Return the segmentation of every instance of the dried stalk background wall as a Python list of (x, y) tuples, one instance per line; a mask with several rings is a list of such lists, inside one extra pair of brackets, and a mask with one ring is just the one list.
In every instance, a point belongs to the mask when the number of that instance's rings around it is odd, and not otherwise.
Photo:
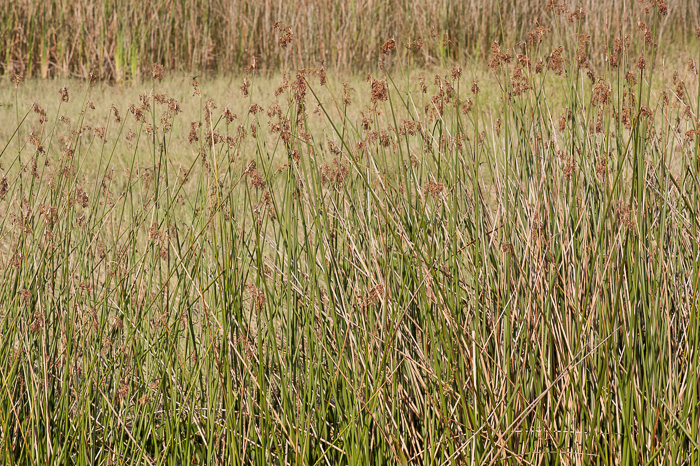
[[(381, 0), (164, 0), (149, 2), (138, 0), (105, 1), (85, 0), (0, 0), (0, 73), (6, 76), (14, 73), (29, 76), (84, 76), (95, 70), (101, 77), (119, 81), (137, 77), (155, 61), (174, 70), (238, 72), (255, 56), (261, 69), (272, 70), (287, 66), (297, 67), (325, 65), (329, 68), (362, 70), (376, 65), (379, 47), (389, 37), (395, 37), (399, 45), (419, 38), (426, 45), (418, 52), (410, 52), (402, 48), (406, 64), (421, 66), (439, 63), (441, 59), (458, 59), (487, 53), (492, 41), (511, 46), (524, 37), (537, 21), (547, 27), (554, 14), (545, 7), (553, 0), (419, 0), (415, 1)], [(592, 50), (599, 50), (616, 36), (631, 31), (645, 6), (634, 0), (582, 0), (564, 5), (567, 12), (580, 8), (585, 9), (585, 19), (579, 26), (593, 37)], [(700, 24), (700, 3), (696, 0), (667, 0), (668, 12), (659, 25), (665, 44), (684, 39)], [(273, 28), (277, 20), (282, 28), (291, 27), (293, 41), (284, 49), (278, 44), (279, 32)], [(449, 47), (441, 47), (444, 34), (449, 34)]]

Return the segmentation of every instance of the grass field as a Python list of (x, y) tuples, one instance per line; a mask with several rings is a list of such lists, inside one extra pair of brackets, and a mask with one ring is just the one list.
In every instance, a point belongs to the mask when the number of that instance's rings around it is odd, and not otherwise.
[[(260, 69), (196, 76), (138, 62), (140, 80), (80, 80), (55, 74), (48, 80), (3, 80), (0, 97), (0, 465), (15, 464), (353, 464), (695, 464), (700, 462), (700, 296), (700, 79), (700, 29), (677, 27), (677, 45), (661, 41), (670, 14), (660, 2), (635, 7), (641, 21), (604, 50), (585, 32), (591, 21), (550, 11), (551, 24), (533, 26), (509, 47), (493, 44), (487, 53), (419, 64), (405, 56), (404, 37), (383, 37), (366, 72), (349, 73), (332, 67)], [(439, 32), (421, 46), (438, 51), (444, 36)]]

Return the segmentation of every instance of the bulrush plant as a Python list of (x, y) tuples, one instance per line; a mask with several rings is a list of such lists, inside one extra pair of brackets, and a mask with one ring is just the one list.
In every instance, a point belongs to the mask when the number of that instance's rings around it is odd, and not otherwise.
[(348, 2), (337, 0), (294, 0), (283, 4), (253, 0), (171, 0), (144, 6), (141, 1), (98, 2), (94, 0), (57, 0), (38, 2), (31, 0), (1, 0), (0, 5), (0, 73), (9, 78), (16, 74), (42, 78), (78, 76), (86, 78), (91, 71), (106, 79), (137, 82), (149, 76), (151, 62), (184, 72), (237, 72), (249, 64), (251, 56), (259, 58), (263, 70), (308, 66), (309, 60), (324, 61), (329, 69), (348, 71), (372, 71), (382, 50), (375, 45), (393, 38), (396, 46), (411, 65), (423, 67), (447, 60), (464, 60), (472, 56), (487, 57), (492, 41), (513, 43), (522, 40), (536, 22), (546, 22), (557, 16), (572, 22), (583, 22), (595, 50), (599, 51), (615, 37), (633, 33), (635, 20), (647, 10), (657, 10), (665, 15), (660, 27), (668, 43), (681, 43), (692, 36), (700, 18), (696, 0), (645, 1), (581, 0), (573, 4), (559, 0), (539, 0), (459, 2), (452, 0), (391, 1), (379, 3), (366, 0)]
[[(672, 8), (659, 1), (640, 5), (645, 23), (596, 50), (583, 13), (549, 1), (551, 23), (534, 24), (516, 43), (493, 43), (486, 61), (413, 72), (406, 48), (449, 47), (455, 33), (384, 37), (373, 43), (379, 56), (395, 65), (376, 69), (364, 80), (337, 81), (324, 67), (286, 70), (279, 81), (265, 87), (255, 58), (230, 92), (242, 105), (211, 96), (196, 76), (178, 99), (164, 91), (164, 67), (151, 67), (150, 89), (131, 104), (94, 105), (99, 87), (68, 85), (55, 94), (56, 112), (41, 102), (11, 117), (17, 126), (0, 147), (0, 458), (2, 464), (631, 464), (694, 464), (700, 461), (698, 288), (700, 284), (699, 235), (700, 93), (696, 60), (676, 70), (666, 70), (658, 32)], [(304, 38), (283, 21), (273, 41), (290, 53)], [(65, 116), (68, 104), (79, 110)]]

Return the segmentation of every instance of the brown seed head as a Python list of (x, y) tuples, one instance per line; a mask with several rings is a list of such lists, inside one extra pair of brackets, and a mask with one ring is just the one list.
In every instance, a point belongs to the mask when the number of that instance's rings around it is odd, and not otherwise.
[(556, 74), (556, 75), (561, 76), (564, 71), (564, 60), (562, 54), (564, 50), (564, 46), (559, 46), (551, 54), (548, 59), (548, 68)]
[(394, 38), (389, 38), (383, 45), (381, 49), (381, 53), (386, 55), (387, 54), (391, 53), (391, 51), (395, 50), (396, 46), (396, 42)]
[(250, 82), (247, 77), (244, 77), (242, 85), (240, 88), (243, 95), (244, 96), (248, 96), (249, 94)]
[(371, 100), (373, 104), (379, 101), (384, 101), (388, 100), (388, 93), (387, 82), (384, 80), (379, 80), (373, 79), (371, 84), (372, 88), (371, 95)]
[(24, 76), (21, 74), (14, 74), (12, 78), (12, 81), (15, 87), (16, 90), (21, 82), (22, 83), (24, 79)]
[(350, 92), (355, 90), (353, 88), (349, 88), (348, 84), (346, 81), (343, 85), (343, 102), (346, 106), (351, 104)]
[(495, 71), (497, 71), (503, 63), (510, 63), (512, 58), (509, 54), (505, 53), (501, 50), (500, 45), (496, 42), (491, 43), (491, 56), (487, 65)]
[(245, 73), (248, 74), (256, 70), (257, 70), (257, 60), (255, 56), (252, 56), (249, 62), (249, 64), (244, 70)]
[(640, 55), (637, 62), (637, 68), (640, 70), (644, 70), (646, 67), (646, 61), (643, 55), (640, 54)]
[(96, 83), (99, 77), (96, 71), (95, 72), (94, 70), (89, 73), (88, 78), (90, 87), (93, 87)]
[(118, 124), (121, 120), (120, 114), (118, 109), (112, 104), (111, 109), (114, 115), (115, 119), (115, 120)]
[(425, 192), (429, 195), (434, 198), (436, 198), (443, 192), (444, 188), (444, 184), (437, 182), (433, 181), (429, 181), (431, 182), (428, 182), (425, 188)]
[(416, 39), (405, 44), (405, 48), (412, 51), (416, 52), (422, 49), (423, 41), (420, 39)]
[(152, 67), (152, 73), (153, 79), (158, 79), (156, 80), (160, 81), (163, 79), (164, 69), (160, 64), (156, 63), (154, 63)]
[(228, 107), (225, 107), (223, 115), (225, 119), (226, 119), (228, 123), (232, 123), (237, 117), (236, 115), (232, 113)]
[(291, 30), (291, 27), (285, 27), (284, 31), (279, 39), (279, 43), (282, 48), (286, 48), (288, 44), (292, 42), (293, 36), (293, 34)]
[(420, 78), (420, 82), (421, 90), (424, 94), (427, 93), (427, 88), (426, 79), (424, 75), (421, 75)]

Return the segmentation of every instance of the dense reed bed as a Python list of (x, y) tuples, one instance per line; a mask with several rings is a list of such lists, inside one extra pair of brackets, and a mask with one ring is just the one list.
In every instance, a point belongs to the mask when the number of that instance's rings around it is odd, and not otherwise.
[[(325, 66), (330, 69), (371, 70), (377, 66), (379, 46), (389, 37), (400, 38), (399, 51), (410, 64), (421, 67), (443, 64), (445, 59), (462, 60), (470, 56), (487, 57), (492, 41), (510, 45), (521, 39), (538, 23), (548, 25), (560, 12), (568, 15), (572, 23), (579, 23), (592, 37), (592, 50), (598, 51), (594, 59), (603, 57), (603, 46), (610, 46), (615, 37), (632, 33), (648, 6), (635, 0), (612, 1), (584, 0), (566, 5), (553, 0), (491, 0), (379, 1), (367, 0), (339, 1), (322, 0), (268, 1), (234, 0), (166, 0), (157, 2), (74, 0), (0, 0), (0, 72), (6, 76), (78, 76), (86, 78), (90, 72), (119, 82), (148, 76), (150, 63), (158, 63), (169, 69), (197, 72), (217, 71), (239, 73), (254, 56), (263, 70)], [(700, 9), (696, 0), (665, 0), (662, 4), (667, 13), (659, 24), (659, 34), (668, 45), (689, 39), (700, 22)], [(416, 51), (417, 42), (427, 45)], [(441, 40), (431, 40), (439, 33)]]
[[(695, 464), (700, 458), (699, 263), (700, 96), (696, 57), (685, 57), (680, 69), (667, 69), (654, 41), (665, 19), (662, 4), (654, 4), (632, 36), (616, 38), (595, 66), (591, 38), (563, 13), (527, 32), (516, 48), (492, 46), (479, 74), (452, 63), (427, 75), (397, 66), (378, 66), (364, 79), (347, 83), (322, 67), (288, 72), (271, 87), (257, 86), (259, 69), (251, 65), (235, 86), (240, 111), (205, 93), (194, 78), (183, 101), (163, 92), (161, 66), (151, 67), (146, 91), (135, 102), (94, 109), (92, 81), (77, 89), (56, 88), (54, 112), (39, 103), (23, 110), (2, 108), (3, 120), (17, 122), (0, 147), (0, 463), (5, 464), (603, 464)], [(377, 48), (383, 65), (402, 52), (398, 36)], [(563, 46), (547, 46), (558, 30)], [(26, 83), (16, 79), (15, 102)]]

